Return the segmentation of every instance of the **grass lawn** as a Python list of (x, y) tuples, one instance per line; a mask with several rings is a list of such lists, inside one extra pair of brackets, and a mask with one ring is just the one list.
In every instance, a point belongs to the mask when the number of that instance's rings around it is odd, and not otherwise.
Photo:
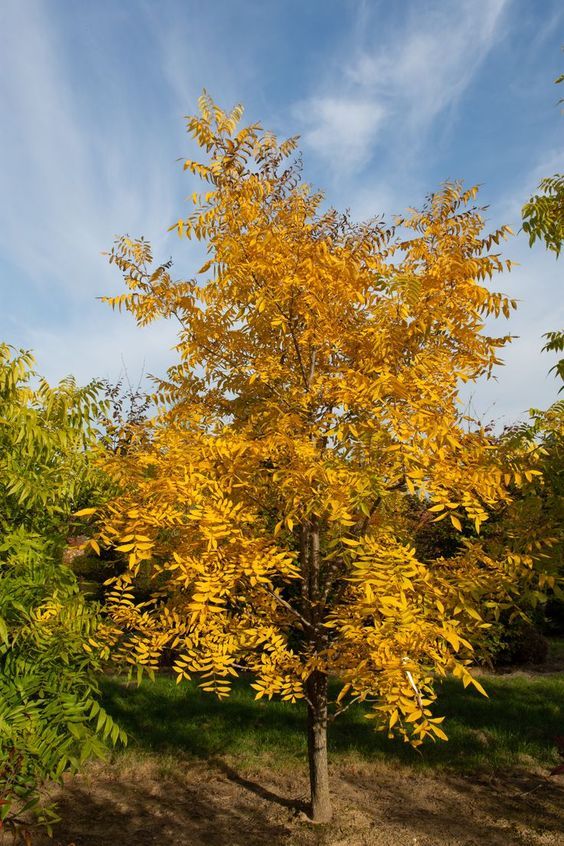
[[(307, 808), (308, 790), (304, 706), (255, 699), (247, 682), (239, 679), (230, 698), (222, 702), (200, 691), (194, 683), (177, 686), (172, 676), (162, 673), (155, 682), (127, 685), (115, 678), (104, 679), (105, 704), (129, 733), (130, 746), (101, 762), (92, 762), (57, 790), (61, 820), (54, 833), (57, 846), (145, 846), (160, 843), (182, 846), (428, 846), (562, 846), (564, 791), (562, 776), (547, 777), (557, 759), (553, 739), (563, 733), (564, 673), (517, 673), (481, 677), (490, 699), (449, 680), (442, 686), (436, 712), (444, 715), (449, 742), (428, 743), (419, 752), (374, 730), (361, 707), (350, 708), (330, 729), (330, 772), (334, 818), (330, 826), (313, 827), (301, 812)], [(36, 846), (52, 846), (53, 842), (41, 834)]]
[[(331, 761), (393, 761), (417, 768), (456, 771), (461, 774), (526, 770), (547, 770), (558, 762), (553, 738), (564, 733), (564, 674), (512, 674), (504, 676), (484, 676), (482, 682), (490, 694), (488, 699), (450, 679), (442, 685), (434, 713), (446, 716), (444, 726), (450, 742), (426, 743), (419, 752), (400, 741), (389, 741), (384, 733), (375, 731), (360, 705), (351, 708), (330, 727)], [(222, 702), (200, 691), (195, 683), (176, 684), (171, 676), (162, 673), (155, 682), (145, 681), (139, 687), (108, 678), (104, 684), (105, 705), (130, 735), (130, 748), (138, 752), (155, 753), (164, 760), (182, 755), (202, 759), (226, 756), (237, 761), (239, 768), (261, 765), (283, 769), (304, 766), (306, 758), (305, 711), (303, 703), (294, 705), (277, 701), (254, 700), (254, 693), (243, 679), (237, 682), (230, 697)]]

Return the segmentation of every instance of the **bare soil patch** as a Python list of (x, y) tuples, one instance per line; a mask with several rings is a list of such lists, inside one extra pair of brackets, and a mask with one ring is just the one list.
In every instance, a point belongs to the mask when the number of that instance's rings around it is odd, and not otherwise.
[[(564, 846), (564, 779), (533, 774), (499, 778), (476, 778), (419, 773), (407, 768), (379, 764), (337, 765), (331, 770), (335, 818), (330, 826), (317, 827), (308, 822), (303, 811), (307, 794), (306, 772), (237, 771), (234, 761), (185, 761), (166, 768), (156, 759), (125, 756), (113, 767), (96, 763), (66, 782), (59, 795), (62, 820), (55, 830), (54, 842), (63, 846), (147, 846), (152, 843), (179, 846), (339, 846)], [(39, 835), (36, 846), (54, 844), (45, 836)]]

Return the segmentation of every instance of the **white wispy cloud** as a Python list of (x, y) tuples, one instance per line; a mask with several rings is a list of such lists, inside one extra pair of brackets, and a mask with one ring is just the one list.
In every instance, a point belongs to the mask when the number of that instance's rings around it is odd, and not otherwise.
[(294, 115), (302, 122), (304, 142), (319, 155), (329, 161), (339, 161), (339, 170), (359, 171), (376, 152), (380, 139), (394, 137), (400, 140), (402, 152), (420, 143), (425, 132), (439, 114), (457, 102), (499, 36), (504, 12), (510, 0), (460, 0), (455, 3), (439, 3), (411, 4), (403, 24), (383, 40), (379, 38), (379, 16), (383, 7), (375, 4), (373, 13), (361, 10), (362, 22), (345, 51), (331, 62), (309, 97), (294, 106)]
[(328, 160), (334, 159), (336, 152), (339, 158), (339, 167), (348, 171), (356, 169), (365, 164), (369, 156), (373, 141), (379, 131), (386, 114), (384, 106), (365, 98), (352, 99), (345, 96), (317, 96), (307, 103), (296, 108), (295, 115), (309, 126), (303, 136), (305, 142), (316, 151), (318, 155)]
[(28, 344), (33, 350), (36, 358), (36, 370), (54, 384), (66, 375), (71, 374), (83, 385), (93, 378), (107, 379), (114, 383), (125, 371), (133, 385), (150, 375), (162, 377), (168, 367), (176, 361), (176, 353), (171, 350), (177, 339), (175, 325), (170, 322), (160, 322), (140, 329), (128, 315), (106, 313), (100, 305), (100, 314), (94, 319), (90, 317), (57, 326), (37, 325), (30, 327), (27, 334)]
[[(110, 106), (99, 114), (90, 114), (86, 102), (91, 92), (82, 92), (73, 83), (60, 36), (49, 15), (49, 5), (28, 0), (8, 0), (2, 5), (0, 33), (0, 99), (4, 123), (0, 144), (3, 166), (0, 170), (0, 190), (4, 199), (0, 220), (0, 248), (38, 284), (49, 284), (54, 277), (67, 280), (69, 294), (87, 285), (97, 290), (98, 264), (92, 261), (123, 227), (140, 228), (150, 236), (162, 232), (171, 221), (173, 205), (171, 183), (158, 165), (163, 151), (159, 138), (143, 137), (144, 157), (139, 154), (140, 141), (134, 135), (144, 124), (137, 122), (125, 103), (119, 111)], [(142, 167), (152, 140), (155, 166), (148, 171)], [(110, 83), (107, 77), (98, 81), (101, 86)]]
[[(35, 348), (40, 367), (55, 380), (71, 370), (87, 379), (98, 373), (119, 373), (122, 357), (135, 372), (140, 370), (151, 344), (142, 332), (108, 325), (104, 308), (94, 298), (121, 289), (120, 274), (108, 266), (100, 251), (110, 247), (115, 235), (125, 232), (150, 237), (158, 249), (165, 250), (171, 239), (165, 231), (175, 218), (175, 166), (173, 150), (164, 142), (157, 126), (148, 122), (144, 113), (126, 100), (126, 68), (105, 67), (101, 60), (95, 74), (84, 76), (95, 88), (86, 90), (75, 84), (66, 37), (49, 4), (30, 0), (6, 0), (0, 7), (0, 110), (4, 118), (0, 138), (0, 254), (13, 270), (18, 283), (11, 278), (1, 279), (0, 331), (13, 344)], [(22, 316), (20, 284), (27, 285), (28, 313)], [(94, 45), (94, 57), (103, 44)], [(123, 91), (123, 101), (114, 94)], [(163, 338), (171, 334), (162, 328)]]

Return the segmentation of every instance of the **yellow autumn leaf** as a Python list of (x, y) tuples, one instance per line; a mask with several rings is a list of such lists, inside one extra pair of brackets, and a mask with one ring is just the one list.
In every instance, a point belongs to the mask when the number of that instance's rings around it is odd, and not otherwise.
[(470, 681), (470, 682), (483, 696), (488, 697), (488, 695), (486, 691), (479, 681), (474, 677), (472, 677)]
[(431, 726), (431, 730), (436, 736), (445, 741), (448, 741), (448, 737), (444, 731), (438, 726), (435, 724)]

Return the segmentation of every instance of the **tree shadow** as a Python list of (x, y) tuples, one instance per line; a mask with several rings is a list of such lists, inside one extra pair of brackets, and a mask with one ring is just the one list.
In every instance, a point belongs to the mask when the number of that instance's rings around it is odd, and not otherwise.
[[(531, 845), (533, 833), (542, 834), (544, 843), (555, 846), (562, 831), (562, 787), (527, 776), (507, 782), (478, 783), (459, 777), (444, 780), (387, 768), (375, 774), (370, 770), (333, 774), (333, 793), (335, 816), (332, 825), (319, 829), (306, 824), (293, 813), (295, 803), (245, 777), (222, 761), (192, 762), (186, 770), (164, 778), (154, 763), (149, 770), (143, 761), (132, 764), (127, 772), (96, 766), (66, 783), (59, 805), (62, 821), (55, 829), (53, 841), (42, 835), (33, 841), (35, 846), (142, 846), (158, 844), (181, 846), (316, 846), (327, 844), (354, 846), (372, 843), (432, 843), (436, 846), (482, 846)], [(281, 780), (275, 775), (272, 780), (277, 787)]]
[(287, 809), (294, 811), (300, 811), (304, 813), (308, 813), (310, 809), (310, 804), (300, 799), (291, 799), (279, 795), (267, 789), (263, 786), (253, 781), (242, 776), (224, 761), (220, 759), (213, 759), (210, 763), (223, 773), (230, 781), (234, 782), (244, 789), (266, 801), (271, 802)]
[[(106, 769), (99, 778), (74, 778), (66, 784), (58, 804), (61, 822), (55, 826), (53, 840), (43, 833), (34, 838), (34, 846), (51, 846), (55, 844), (81, 846), (145, 846), (157, 844), (181, 846), (261, 846), (267, 843), (277, 846), (288, 843), (290, 830), (286, 824), (273, 820), (268, 804), (241, 799), (239, 787), (217, 790), (217, 783), (204, 777), (200, 783), (193, 784), (170, 778), (160, 780), (142, 773), (135, 776), (114, 776)], [(264, 799), (272, 799), (268, 791), (264, 791)]]

